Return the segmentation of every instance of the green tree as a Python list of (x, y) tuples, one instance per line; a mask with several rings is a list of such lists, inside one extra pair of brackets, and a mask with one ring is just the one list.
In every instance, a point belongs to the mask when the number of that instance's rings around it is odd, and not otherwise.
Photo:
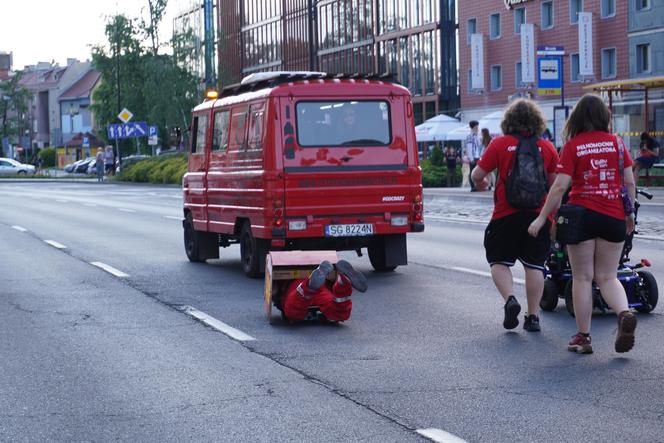
[[(29, 124), (25, 119), (31, 97), (31, 93), (25, 88), (20, 85), (20, 81), (22, 74), (21, 70), (9, 80), (4, 81), (0, 81), (0, 118), (2, 118), (2, 123), (0, 127), (0, 140), (6, 137), (15, 137), (15, 141), (18, 142), (19, 132), (20, 128), (27, 128)], [(0, 156), (4, 156), (1, 143), (0, 145)], [(13, 111), (13, 115), (10, 119), (10, 111)]]

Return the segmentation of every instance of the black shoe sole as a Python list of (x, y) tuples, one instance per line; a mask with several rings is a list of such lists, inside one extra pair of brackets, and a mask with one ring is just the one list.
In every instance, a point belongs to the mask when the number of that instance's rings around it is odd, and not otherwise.
[(504, 328), (509, 330), (517, 327), (519, 323), (518, 316), (520, 312), (521, 308), (520, 304), (515, 301), (506, 303), (504, 308), (505, 312), (505, 316), (503, 324)]
[(365, 292), (368, 287), (368, 283), (366, 277), (360, 272), (355, 270), (349, 262), (345, 260), (339, 260), (334, 266), (338, 272), (346, 276), (350, 281), (352, 286), (356, 289), (361, 292)]
[(615, 352), (622, 353), (630, 351), (633, 347), (635, 342), (635, 337), (634, 333), (637, 323), (636, 315), (631, 314), (622, 316), (615, 343)]
[(325, 282), (327, 275), (333, 270), (333, 266), (327, 261), (323, 261), (309, 276), (307, 285), (309, 289), (314, 290), (318, 290)]

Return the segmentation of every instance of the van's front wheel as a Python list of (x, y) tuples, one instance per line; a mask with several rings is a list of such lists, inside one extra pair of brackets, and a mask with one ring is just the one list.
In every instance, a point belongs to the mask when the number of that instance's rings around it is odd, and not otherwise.
[(261, 260), (265, 260), (266, 253), (263, 240), (254, 238), (251, 231), (251, 227), (249, 222), (245, 222), (242, 227), (240, 238), (240, 247), (242, 267), (245, 274), (249, 277), (256, 278), (261, 276)]

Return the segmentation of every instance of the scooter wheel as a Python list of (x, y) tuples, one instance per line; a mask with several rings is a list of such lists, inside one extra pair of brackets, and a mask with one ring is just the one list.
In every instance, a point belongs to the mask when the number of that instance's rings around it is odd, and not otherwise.
[(565, 305), (566, 309), (570, 316), (575, 317), (573, 302), (572, 289), (572, 280), (569, 280), (565, 287), (564, 292)]
[(641, 302), (641, 306), (634, 308), (641, 313), (649, 313), (656, 307), (658, 300), (658, 286), (655, 278), (649, 271), (641, 271), (636, 273), (638, 274), (640, 279), (640, 284), (637, 290), (638, 295)]
[(541, 309), (545, 311), (552, 311), (556, 309), (558, 302), (559, 294), (558, 289), (556, 284), (553, 280), (549, 279), (545, 279), (543, 293), (542, 297), (539, 304)]

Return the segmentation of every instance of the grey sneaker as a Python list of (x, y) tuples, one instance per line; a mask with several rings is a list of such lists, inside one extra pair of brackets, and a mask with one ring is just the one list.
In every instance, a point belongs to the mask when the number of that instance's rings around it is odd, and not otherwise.
[(309, 275), (307, 287), (312, 290), (318, 290), (325, 283), (327, 275), (333, 271), (334, 269), (332, 265), (329, 261), (325, 260)]
[(352, 265), (348, 261), (341, 259), (334, 265), (338, 273), (339, 273), (347, 277), (350, 281), (352, 286), (356, 289), (361, 292), (365, 292), (368, 287), (368, 283), (366, 277), (360, 272), (354, 269)]
[(508, 299), (504, 306), (505, 315), (503, 325), (505, 329), (513, 329), (517, 327), (519, 323), (518, 314), (520, 313), (521, 307), (516, 298), (512, 294)]

